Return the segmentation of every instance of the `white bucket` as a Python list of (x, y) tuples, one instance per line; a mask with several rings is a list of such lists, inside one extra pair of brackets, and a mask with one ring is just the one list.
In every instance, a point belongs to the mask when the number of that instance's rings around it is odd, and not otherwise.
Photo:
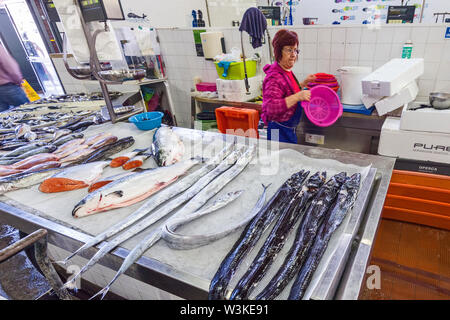
[(362, 79), (364, 78), (372, 72), (372, 67), (347, 66), (343, 66), (337, 70), (340, 74), (341, 78), (340, 88), (341, 86), (341, 103), (349, 105), (359, 105), (363, 104), (362, 99)]

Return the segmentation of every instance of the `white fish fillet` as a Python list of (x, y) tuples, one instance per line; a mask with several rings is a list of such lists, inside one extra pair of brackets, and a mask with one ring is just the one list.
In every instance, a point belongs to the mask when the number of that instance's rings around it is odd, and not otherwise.
[(95, 162), (69, 167), (51, 177), (52, 178), (65, 178), (85, 182), (86, 184), (90, 184), (97, 180), (101, 175), (104, 168), (110, 163), (107, 161), (99, 161)]
[(153, 169), (128, 175), (112, 182), (89, 194), (76, 205), (72, 212), (73, 217), (78, 218), (101, 212), (134, 204), (147, 198), (154, 193), (175, 181), (180, 176), (186, 173), (192, 167), (201, 161), (192, 159), (186, 161), (180, 162), (171, 166)]

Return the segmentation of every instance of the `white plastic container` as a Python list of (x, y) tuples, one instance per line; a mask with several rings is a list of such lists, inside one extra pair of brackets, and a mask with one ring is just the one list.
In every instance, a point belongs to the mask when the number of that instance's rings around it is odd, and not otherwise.
[(401, 130), (400, 127), (401, 120), (399, 118), (387, 117), (381, 131), (378, 154), (384, 156), (415, 160), (445, 163), (450, 163), (450, 135), (442, 133), (434, 133), (418, 131)]
[(390, 97), (400, 92), (407, 85), (421, 76), (424, 72), (424, 59), (420, 58), (416, 58), (414, 59), (392, 59), (369, 75), (362, 80), (363, 92), (365, 94), (373, 96), (381, 96)]
[(204, 54), (205, 59), (207, 59), (211, 60), (216, 56), (225, 53), (224, 42), (224, 36), (222, 32), (204, 32), (200, 34), (202, 46)]
[(372, 67), (347, 66), (343, 66), (337, 70), (341, 76), (341, 81), (340, 85), (341, 89), (341, 103), (349, 105), (362, 105), (362, 85), (361, 80), (372, 72)]
[(410, 102), (416, 99), (419, 91), (419, 88), (415, 80), (405, 87), (398, 93), (390, 97), (386, 97), (375, 103), (375, 106), (379, 115), (382, 116), (401, 107)]

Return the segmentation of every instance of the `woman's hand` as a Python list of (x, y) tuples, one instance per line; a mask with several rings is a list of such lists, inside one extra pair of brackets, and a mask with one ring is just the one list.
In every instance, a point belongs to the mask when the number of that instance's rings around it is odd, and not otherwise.
[(309, 74), (311, 75), (308, 75), (304, 81), (304, 84), (305, 86), (311, 82), (315, 82), (316, 80), (316, 76), (313, 74)]
[(296, 94), (298, 99), (298, 101), (310, 101), (311, 95), (311, 94), (310, 90), (302, 90)]

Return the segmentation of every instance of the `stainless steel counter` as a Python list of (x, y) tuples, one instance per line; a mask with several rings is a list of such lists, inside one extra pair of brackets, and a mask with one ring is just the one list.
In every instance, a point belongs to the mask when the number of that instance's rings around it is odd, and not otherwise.
[[(369, 174), (365, 191), (368, 197), (356, 204), (363, 213), (355, 221), (351, 221), (347, 227), (346, 234), (340, 244), (342, 251), (335, 259), (341, 259), (345, 267), (337, 273), (333, 272), (333, 278), (317, 288), (311, 298), (316, 299), (357, 299), (359, 294), (380, 219), (382, 209), (395, 161), (390, 158), (299, 145), (279, 144), (281, 149), (294, 149), (311, 158), (337, 160), (343, 163), (364, 166), (372, 165), (373, 169)], [(144, 256), (125, 273), (135, 279), (139, 280), (186, 299), (206, 299), (209, 281), (186, 272), (181, 268), (176, 268)], [(72, 252), (85, 242), (92, 237), (68, 225), (47, 219), (34, 213), (35, 210), (2, 196), (0, 200), (0, 210), (2, 222), (13, 226), (27, 233), (31, 233), (39, 228), (46, 228), (49, 233), (49, 242), (68, 251)], [(100, 264), (114, 270), (118, 269), (129, 252), (125, 249), (119, 247), (101, 260)], [(80, 256), (90, 259), (98, 249), (92, 248)], [(179, 129), (185, 134), (192, 134), (192, 129)], [(328, 270), (332, 268), (337, 261), (331, 261)]]

